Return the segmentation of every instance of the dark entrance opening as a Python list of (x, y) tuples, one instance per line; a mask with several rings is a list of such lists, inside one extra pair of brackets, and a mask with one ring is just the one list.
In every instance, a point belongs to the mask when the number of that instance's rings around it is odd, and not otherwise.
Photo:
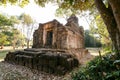
[(52, 43), (53, 35), (53, 31), (51, 30), (52, 31), (47, 31), (46, 42), (46, 47), (52, 47)]

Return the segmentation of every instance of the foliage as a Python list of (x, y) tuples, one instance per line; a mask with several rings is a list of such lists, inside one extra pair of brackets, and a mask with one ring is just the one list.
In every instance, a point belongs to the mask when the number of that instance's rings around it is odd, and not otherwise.
[[(9, 30), (6, 30), (4, 31), (0, 34), (1, 36), (0, 36), (0, 43), (4, 45), (13, 45), (13, 43), (15, 43), (15, 45), (20, 46), (21, 43), (22, 43), (22, 41), (24, 39), (24, 36), (21, 35), (21, 33), (17, 29), (12, 28), (10, 29), (10, 27), (8, 27), (9, 28)], [(10, 30), (10, 31), (9, 31)]]
[[(29, 48), (29, 44), (30, 38), (33, 28), (33, 24), (34, 22), (31, 16), (27, 14), (24, 14), (24, 13), (20, 15), (19, 19), (24, 22), (22, 22), (24, 28), (25, 26), (27, 29), (26, 40), (27, 38), (27, 48)], [(31, 29), (31, 27), (32, 27), (32, 28)], [(31, 33), (30, 34), (30, 32), (31, 32)]]
[(17, 16), (10, 16), (10, 20), (11, 20), (13, 24), (19, 24), (21, 22), (19, 21)]
[(0, 36), (0, 43), (1, 49), (3, 45), (4, 47), (4, 44), (9, 44), (8, 38), (9, 37), (5, 34), (6, 30), (8, 30), (8, 27), (6, 26), (12, 26), (14, 22), (15, 21), (11, 21), (13, 20), (9, 18), (8, 17), (1, 14), (0, 15), (0, 33), (1, 31)]
[(11, 3), (13, 5), (17, 4), (18, 5), (22, 7), (23, 7), (29, 3), (29, 0), (1, 0), (0, 3), (0, 5), (5, 5), (9, 3)]
[(59, 7), (56, 11), (55, 15), (58, 17), (62, 17), (66, 19), (67, 20), (69, 16), (72, 16), (70, 15), (74, 12), (70, 12), (72, 11), (68, 9), (67, 10), (60, 8)]
[(59, 2), (59, 7), (65, 9), (69, 9), (74, 12), (79, 11), (77, 12), (90, 9), (93, 5), (94, 1), (93, 3), (93, 0), (89, 1), (91, 0), (66, 0)]
[(72, 76), (73, 80), (99, 80), (97, 79), (102, 80), (119, 80), (120, 74), (120, 59), (115, 56), (117, 55), (112, 54), (109, 54), (102, 56), (102, 59), (101, 57), (97, 57), (88, 63), (87, 66), (82, 69), (80, 69), (76, 74), (75, 72)]
[(2, 14), (0, 14), (0, 31), (3, 31), (7, 28), (9, 28), (5, 26), (14, 26), (14, 24), (18, 24), (19, 23), (18, 19), (14, 16), (6, 16)]
[[(11, 45), (14, 43), (12, 42), (14, 39), (17, 39), (17, 41), (21, 39), (19, 36), (20, 36), (20, 34), (20, 32), (15, 33), (17, 32), (14, 31), (14, 27), (12, 27), (16, 24), (19, 24), (19, 21), (16, 16), (5, 16), (1, 14), (0, 15), (0, 33), (1, 31), (0, 38), (0, 45), (2, 49), (2, 46), (7, 45)], [(16, 35), (16, 37), (14, 38), (13, 39), (14, 35)], [(19, 33), (18, 35), (17, 33), (18, 33)]]
[(19, 31), (16, 29), (12, 29), (11, 36), (9, 36), (9, 41), (12, 43), (10, 44), (14, 46), (12, 47), (22, 46), (20, 45), (24, 42), (22, 42), (24, 38), (23, 37), (20, 32), (21, 31)]
[(24, 13), (20, 15), (20, 20), (22, 20), (24, 25), (27, 25), (28, 26), (33, 23), (33, 21), (30, 15), (26, 14), (25, 15)]
[(12, 25), (12, 20), (5, 16), (1, 14), (0, 15), (0, 27), (3, 26), (12, 26), (13, 24)]
[(8, 44), (9, 42), (8, 43), (7, 38), (8, 36), (3, 33), (0, 33), (0, 46), (3, 46), (4, 44)]
[[(90, 29), (92, 33), (94, 33), (99, 34), (101, 39), (101, 42), (104, 48), (106, 48), (110, 46), (111, 46), (111, 39), (110, 39), (108, 31), (105, 24), (104, 23), (101, 17), (100, 18), (100, 14), (98, 12), (94, 12), (93, 18), (94, 17), (92, 21), (91, 20)], [(95, 24), (97, 27), (98, 28), (95, 28)]]
[[(59, 8), (66, 10), (70, 9), (70, 10), (75, 12), (78, 11), (78, 13), (80, 9), (80, 11), (84, 10), (88, 10), (86, 9), (90, 8), (94, 6), (94, 4), (93, 0), (34, 0), (36, 4), (37, 4), (43, 7), (45, 6), (45, 3), (50, 3), (48, 2), (55, 3), (59, 6)], [(15, 5), (16, 4), (22, 7), (23, 7), (29, 3), (31, 1), (29, 0), (19, 0), (21, 1), (15, 0), (3, 0), (1, 1), (0, 2), (2, 6), (2, 4), (6, 5), (8, 3), (14, 4)]]
[(91, 32), (89, 30), (85, 30), (85, 46), (88, 47), (101, 47), (101, 45), (100, 40), (95, 37), (92, 35), (91, 36)]

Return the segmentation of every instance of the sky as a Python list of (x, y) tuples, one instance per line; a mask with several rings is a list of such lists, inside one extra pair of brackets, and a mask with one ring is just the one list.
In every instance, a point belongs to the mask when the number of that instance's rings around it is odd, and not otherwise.
[[(57, 19), (60, 23), (65, 24), (66, 22), (66, 20), (64, 18), (58, 17), (55, 16), (55, 12), (58, 7), (56, 7), (58, 6), (54, 4), (50, 4), (50, 3), (45, 6), (46, 7), (41, 7), (37, 5), (32, 1), (34, 0), (31, 0), (31, 2), (23, 8), (21, 8), (18, 6), (8, 4), (5, 8), (5, 6), (0, 6), (0, 12), (10, 15), (18, 15), (18, 16), (23, 13), (29, 14), (33, 19), (37, 21), (37, 23), (45, 23), (54, 19)], [(89, 29), (89, 26), (86, 20), (84, 19), (86, 18), (79, 18), (79, 24), (81, 27), (82, 25), (84, 29)]]

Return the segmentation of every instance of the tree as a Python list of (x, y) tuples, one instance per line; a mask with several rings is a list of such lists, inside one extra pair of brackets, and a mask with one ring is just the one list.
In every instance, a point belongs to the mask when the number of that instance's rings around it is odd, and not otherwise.
[(10, 31), (10, 26), (14, 26), (12, 25), (16, 22), (11, 18), (9, 18), (1, 14), (0, 15), (0, 43), (1, 49), (2, 49), (4, 45), (9, 43), (8, 39), (8, 35), (6, 33)]
[[(32, 28), (30, 27), (33, 23), (33, 21), (30, 15), (26, 14), (22, 14), (20, 17), (20, 21), (21, 20), (24, 27), (27, 26), (27, 32), (26, 36), (27, 42), (27, 48), (29, 48), (29, 47), (30, 37), (29, 39), (30, 35), (29, 37), (30, 32), (28, 31)], [(33, 27), (33, 26), (32, 25), (32, 27)]]
[[(107, 8), (102, 0), (95, 0), (95, 4), (97, 8), (100, 13), (103, 20), (106, 25), (108, 31), (110, 36), (115, 49), (119, 52), (117, 53), (119, 53), (120, 49), (120, 7), (119, 9), (120, 5), (120, 0), (108, 0), (108, 6)], [(120, 54), (118, 54), (119, 56)]]
[(12, 45), (14, 50), (15, 50), (16, 47), (20, 46), (20, 45), (22, 42), (22, 38), (23, 38), (20, 33), (20, 31), (14, 28), (13, 27), (11, 34), (10, 36), (9, 34), (10, 41)]
[(98, 39), (93, 35), (92, 35), (91, 31), (87, 30), (85, 30), (85, 47), (101, 47), (101, 44), (99, 39)]
[[(101, 18), (99, 13), (97, 12), (95, 12), (97, 13), (92, 16), (94, 17), (90, 24), (90, 31), (94, 34), (99, 34), (103, 48), (106, 49), (112, 50), (111, 41), (111, 40), (108, 33), (106, 26), (103, 21), (102, 18)], [(96, 24), (97, 27), (95, 27)]]
[(0, 49), (3, 49), (4, 44), (7, 44), (8, 43), (7, 39), (7, 35), (3, 34), (5, 33), (0, 33)]
[(13, 5), (17, 4), (18, 5), (22, 7), (23, 7), (29, 3), (29, 0), (0, 0), (0, 5), (6, 5), (7, 3), (11, 3)]
[(4, 26), (12, 26), (13, 24), (12, 25), (12, 20), (2, 14), (0, 14), (0, 29), (3, 29)]

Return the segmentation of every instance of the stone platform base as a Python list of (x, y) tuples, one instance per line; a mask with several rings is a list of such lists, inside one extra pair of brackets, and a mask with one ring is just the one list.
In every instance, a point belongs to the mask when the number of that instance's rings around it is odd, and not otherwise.
[(67, 72), (71, 71), (74, 68), (78, 66), (79, 66), (80, 61), (79, 61), (85, 51), (80, 52), (82, 51), (80, 49), (76, 50), (68, 50), (52, 49), (37, 49), (31, 48), (33, 49), (25, 49), (22, 51), (9, 52), (6, 56), (5, 61), (7, 61), (7, 62), (16, 64), (21, 65), (28, 67), (32, 69), (36, 69), (40, 71), (44, 71), (44, 72), (56, 74), (63, 75)]

